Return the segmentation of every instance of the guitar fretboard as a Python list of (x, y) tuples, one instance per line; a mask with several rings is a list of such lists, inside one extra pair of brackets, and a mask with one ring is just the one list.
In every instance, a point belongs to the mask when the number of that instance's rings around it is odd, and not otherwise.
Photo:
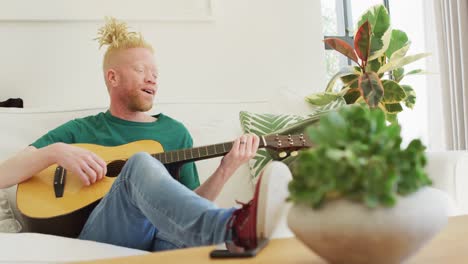
[[(194, 161), (222, 156), (228, 153), (231, 149), (233, 145), (233, 142), (227, 142), (223, 143), (204, 146), (187, 149), (178, 150), (159, 153), (155, 154), (151, 154), (151, 156), (157, 159), (164, 164), (169, 164), (173, 163)], [(264, 147), (263, 142), (260, 142), (260, 147)]]

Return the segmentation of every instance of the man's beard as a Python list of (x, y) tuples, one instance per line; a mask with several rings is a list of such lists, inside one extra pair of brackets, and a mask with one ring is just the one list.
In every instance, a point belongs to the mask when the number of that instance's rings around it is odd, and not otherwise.
[(128, 106), (131, 111), (147, 112), (148, 111), (152, 108), (153, 105), (151, 101), (151, 103), (145, 102), (147, 101), (142, 99), (137, 95), (130, 95), (128, 98)]

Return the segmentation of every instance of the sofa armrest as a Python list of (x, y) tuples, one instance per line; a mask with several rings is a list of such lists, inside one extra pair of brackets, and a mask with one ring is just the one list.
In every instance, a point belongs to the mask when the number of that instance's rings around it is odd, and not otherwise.
[(451, 198), (455, 201), (455, 206), (459, 209), (459, 213), (468, 214), (468, 180), (467, 176), (468, 168), (468, 152), (464, 151), (442, 151), (438, 152), (427, 152), (428, 162), (426, 170), (429, 176), (433, 181), (433, 187), (444, 191), (449, 194)]

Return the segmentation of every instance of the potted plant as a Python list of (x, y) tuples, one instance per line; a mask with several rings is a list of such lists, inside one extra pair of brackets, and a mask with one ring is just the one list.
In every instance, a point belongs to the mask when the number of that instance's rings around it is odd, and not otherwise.
[[(391, 28), (389, 13), (383, 5), (376, 5), (364, 12), (358, 21), (357, 30), (354, 36), (354, 46), (338, 38), (328, 38), (323, 41), (333, 49), (339, 52), (356, 64), (342, 69), (331, 78), (324, 92), (311, 95), (305, 98), (311, 105), (319, 106), (330, 103), (338, 98), (344, 98), (347, 104), (365, 102), (372, 108), (380, 107), (386, 114), (387, 121), (396, 122), (396, 115), (403, 110), (402, 104), (409, 108), (413, 108), (416, 98), (416, 94), (411, 86), (401, 82), (405, 76), (424, 73), (421, 69), (406, 71), (404, 66), (429, 55), (428, 53), (423, 53), (411, 55), (407, 55), (411, 43), (407, 35), (404, 31)], [(342, 86), (336, 87), (337, 80), (342, 82)]]
[(430, 187), (431, 181), (423, 170), (426, 162), (425, 148), (419, 139), (414, 140), (405, 148), (401, 147), (400, 125), (396, 124), (387, 125), (384, 112), (380, 109), (371, 109), (357, 105), (343, 107), (322, 117), (319, 124), (307, 128), (307, 134), (316, 147), (301, 152), (291, 166), (293, 179), (289, 184), (290, 195), (288, 199), (294, 204), (288, 215), (288, 224), (297, 237), (318, 254), (332, 263), (400, 263), (418, 249), (447, 223), (446, 199), (442, 192)]

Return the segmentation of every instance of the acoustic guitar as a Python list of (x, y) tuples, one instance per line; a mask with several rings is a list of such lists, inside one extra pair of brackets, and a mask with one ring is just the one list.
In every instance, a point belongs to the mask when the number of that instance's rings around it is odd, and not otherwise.
[[(107, 175), (101, 180), (89, 186), (84, 186), (78, 176), (55, 164), (49, 167), (18, 185), (17, 194), (17, 205), (27, 225), (27, 229), (36, 232), (72, 237), (77, 237), (90, 213), (109, 190), (128, 158), (138, 152), (147, 152), (166, 166), (171, 173), (177, 180), (178, 170), (183, 163), (222, 156), (228, 153), (232, 147), (233, 142), (229, 142), (186, 149), (164, 152), (162, 145), (158, 142), (150, 140), (142, 140), (114, 147), (109, 147), (91, 144), (72, 144), (75, 146), (90, 150), (102, 158), (107, 164)], [(310, 141), (302, 135), (273, 135), (260, 137), (259, 147), (280, 151), (283, 157), (302, 148), (312, 147)]]

